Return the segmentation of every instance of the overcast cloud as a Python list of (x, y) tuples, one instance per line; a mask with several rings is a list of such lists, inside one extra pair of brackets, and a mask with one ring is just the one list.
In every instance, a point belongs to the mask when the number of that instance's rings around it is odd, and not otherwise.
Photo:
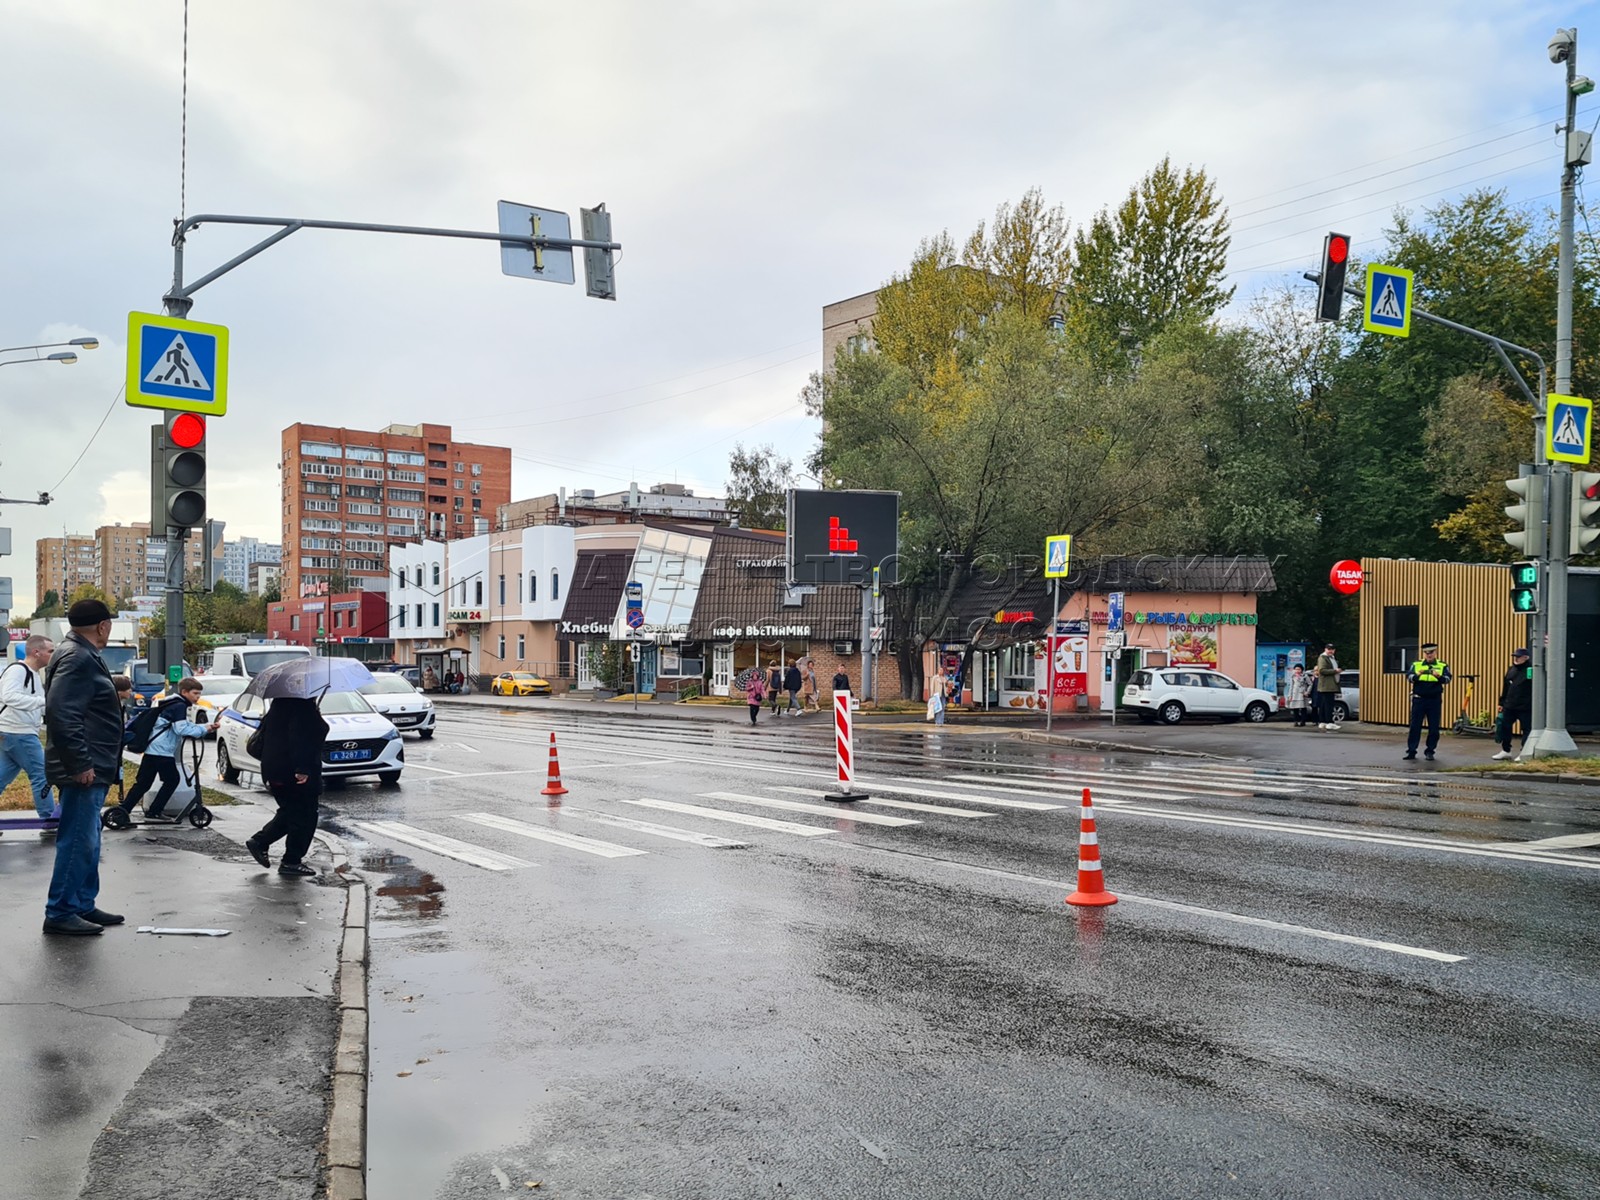
[[(958, 237), (1036, 184), (1077, 222), (1117, 199), (1163, 155), (1210, 170), (1235, 216), (1233, 267), (1242, 295), (1314, 267), (1324, 229), (1339, 227), (1373, 250), (1394, 204), (1427, 205), (1487, 182), (1540, 207), (1555, 202), (1561, 77), (1544, 50), (1557, 25), (1579, 25), (1582, 68), (1600, 77), (1600, 23), (1595, 2), (1112, 4), (1010, 0), (633, 2), (190, 0), (186, 210), (492, 229), (499, 198), (570, 211), (605, 200), (624, 248), (614, 305), (565, 287), (503, 277), (494, 244), (303, 230), (197, 294), (192, 317), (231, 328), (230, 415), (211, 424), (211, 509), (236, 534), (279, 540), (278, 431), (295, 420), (368, 428), (424, 421), (452, 424), (458, 437), (513, 446), (516, 494), (678, 480), (705, 494), (719, 491), (734, 442), (770, 442), (799, 459), (815, 438), (796, 397), (820, 358), (821, 306), (877, 287), (940, 229)], [(50, 508), (5, 507), (0, 519), (15, 530), (17, 611), (34, 607), (33, 539), (147, 516), (147, 413), (117, 403), (82, 461), (68, 476), (123, 380), (127, 312), (157, 311), (171, 275), (170, 229), (179, 209), (182, 0), (0, 0), (0, 247), (0, 346), (99, 336), (76, 366), (21, 365), (0, 370), (0, 495), (56, 491)], [(188, 239), (190, 281), (257, 239), (247, 230), (210, 225)]]

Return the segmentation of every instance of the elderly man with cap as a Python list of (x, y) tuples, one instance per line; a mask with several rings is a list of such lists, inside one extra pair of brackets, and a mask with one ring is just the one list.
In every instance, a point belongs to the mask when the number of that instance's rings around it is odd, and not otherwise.
[(1328, 643), (1324, 648), (1315, 665), (1312, 703), (1314, 718), (1320, 730), (1335, 731), (1341, 727), (1334, 719), (1334, 698), (1339, 694), (1340, 688), (1339, 678), (1340, 668), (1336, 658), (1334, 644)]
[(1439, 739), (1443, 690), (1452, 680), (1451, 667), (1438, 659), (1437, 643), (1426, 643), (1421, 646), (1421, 659), (1413, 662), (1406, 676), (1412, 687), (1411, 710), (1407, 747), (1404, 759), (1414, 761), (1421, 736), (1423, 722), (1427, 721), (1429, 730), (1424, 753), (1426, 759), (1433, 760)]
[(46, 775), (58, 789), (61, 814), (57, 834), (55, 862), (42, 928), (46, 934), (99, 935), (104, 926), (122, 924), (125, 917), (98, 909), (101, 812), (108, 790), (120, 775), (123, 732), (120, 705), (113, 680), (100, 653), (109, 640), (113, 616), (103, 601), (84, 599), (72, 605), (66, 617), (71, 628), (45, 670)]
[(1501, 750), (1493, 755), (1493, 759), (1502, 760), (1512, 757), (1511, 744), (1513, 723), (1520, 725), (1520, 746), (1525, 746), (1531, 724), (1532, 686), (1531, 656), (1528, 648), (1520, 647), (1513, 651), (1513, 660), (1504, 677), (1502, 689), (1499, 697)]

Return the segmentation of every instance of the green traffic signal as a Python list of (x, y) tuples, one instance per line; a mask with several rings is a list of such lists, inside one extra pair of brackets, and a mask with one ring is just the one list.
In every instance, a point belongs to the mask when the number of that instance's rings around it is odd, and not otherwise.
[(1531, 588), (1513, 588), (1510, 593), (1511, 602), (1515, 612), (1523, 614), (1530, 614), (1538, 612), (1537, 592)]
[(1509, 594), (1512, 607), (1516, 614), (1535, 614), (1540, 611), (1539, 590), (1539, 565), (1535, 562), (1518, 562), (1510, 566), (1513, 584)]

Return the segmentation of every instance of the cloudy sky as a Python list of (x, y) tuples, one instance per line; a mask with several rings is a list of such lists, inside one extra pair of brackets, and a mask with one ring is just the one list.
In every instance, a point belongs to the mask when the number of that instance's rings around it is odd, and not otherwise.
[[(278, 430), (296, 420), (369, 428), (428, 420), (453, 424), (458, 437), (514, 447), (515, 494), (674, 480), (717, 493), (734, 443), (771, 443), (799, 459), (815, 438), (797, 395), (820, 360), (821, 306), (874, 288), (906, 263), (921, 238), (948, 228), (957, 238), (1033, 185), (1079, 221), (1112, 202), (1164, 155), (1211, 171), (1235, 218), (1232, 270), (1243, 296), (1314, 267), (1325, 229), (1342, 228), (1370, 251), (1397, 203), (1419, 208), (1487, 183), (1540, 207), (1555, 202), (1562, 77), (1544, 50), (1557, 25), (1579, 26), (1587, 72), (1600, 77), (1600, 2), (1525, 0), (1310, 6), (1288, 0), (1118, 5), (1076, 0), (586, 0), (558, 5), (539, 0), (190, 0), (186, 176), (182, 183), (183, 0), (0, 0), (0, 346), (100, 337), (77, 365), (26, 364), (0, 370), (0, 495), (56, 494), (49, 508), (8, 506), (18, 611), (33, 608), (33, 539), (148, 514), (147, 412), (120, 403), (128, 311), (157, 311), (173, 270), (169, 234), (179, 210), (493, 229), (500, 198), (568, 211), (605, 200), (623, 249), (615, 304), (567, 287), (503, 277), (495, 244), (303, 230), (197, 294), (192, 317), (231, 328), (230, 415), (211, 426), (211, 509), (234, 534), (279, 538)], [(210, 225), (189, 237), (186, 275), (192, 280), (256, 240), (248, 230)]]

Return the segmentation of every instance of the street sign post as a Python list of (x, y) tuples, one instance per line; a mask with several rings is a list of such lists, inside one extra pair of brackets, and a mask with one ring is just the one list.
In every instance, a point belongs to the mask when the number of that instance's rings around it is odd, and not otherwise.
[(1413, 291), (1413, 273), (1409, 270), (1392, 266), (1369, 264), (1366, 271), (1363, 314), (1363, 327), (1365, 331), (1401, 337), (1409, 337)]
[[(1059, 617), (1059, 579), (1068, 575), (1072, 535), (1052, 535), (1045, 539), (1045, 577), (1052, 580), (1052, 608), (1051, 621), (1055, 622)], [(1052, 729), (1055, 700), (1054, 673), (1054, 654), (1050, 652), (1047, 656), (1046, 715), (1047, 719), (1047, 733)]]
[(1113, 632), (1119, 632), (1123, 629), (1125, 596), (1123, 592), (1118, 591), (1109, 593), (1107, 598), (1108, 608), (1108, 631)]
[(1552, 461), (1587, 464), (1591, 459), (1593, 401), (1585, 398), (1551, 393), (1546, 398), (1546, 457)]
[[(571, 248), (536, 247), (511, 243), (501, 243), (502, 272), (507, 275), (566, 284), (575, 283), (574, 257)], [(566, 241), (571, 239), (571, 223), (568, 213), (502, 201), (497, 202), (499, 232), (527, 237), (543, 237)]]
[(229, 334), (227, 327), (168, 316), (129, 312), (125, 403), (130, 406), (221, 416), (226, 413)]

